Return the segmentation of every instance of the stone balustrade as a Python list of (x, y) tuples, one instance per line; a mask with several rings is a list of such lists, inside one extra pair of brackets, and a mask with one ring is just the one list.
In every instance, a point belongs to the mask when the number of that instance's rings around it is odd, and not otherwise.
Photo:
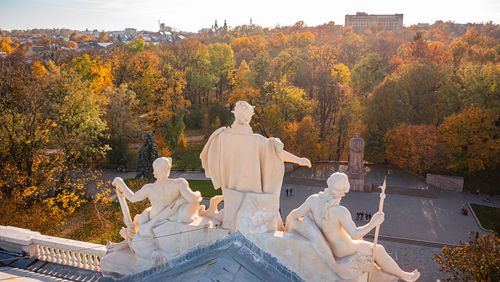
[(90, 243), (50, 236), (42, 235), (38, 232), (34, 232), (26, 229), (8, 226), (0, 226), (0, 247), (7, 250), (15, 252), (23, 252), (40, 260), (95, 271), (101, 271), (100, 264), (101, 258), (106, 254), (106, 249), (104, 245)]

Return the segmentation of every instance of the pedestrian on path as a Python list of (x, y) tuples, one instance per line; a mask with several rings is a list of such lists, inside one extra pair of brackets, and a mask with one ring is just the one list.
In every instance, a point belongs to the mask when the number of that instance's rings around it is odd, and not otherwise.
[(468, 210), (463, 203), (461, 206), (462, 214), (466, 216), (468, 216)]
[(289, 189), (287, 188), (285, 189), (286, 193), (286, 197), (289, 197)]
[(291, 197), (293, 193), (293, 188), (291, 187), (290, 186), (289, 193)]

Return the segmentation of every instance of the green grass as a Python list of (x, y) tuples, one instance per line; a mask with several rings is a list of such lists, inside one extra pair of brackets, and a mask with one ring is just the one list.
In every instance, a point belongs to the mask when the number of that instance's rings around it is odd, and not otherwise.
[(201, 152), (203, 148), (203, 143), (195, 143), (189, 145), (187, 149), (175, 151), (172, 155), (173, 164), (172, 169), (180, 170), (193, 169), (198, 170), (196, 169), (201, 169), (201, 161), (199, 157)]
[(500, 208), (493, 207), (476, 204), (470, 204), (482, 226), (487, 229), (493, 230), (499, 234), (500, 234)]
[[(194, 191), (200, 191), (203, 197), (207, 197), (208, 198), (212, 197), (216, 195), (221, 195), (222, 190), (214, 190), (211, 180), (187, 180), (191, 189)], [(147, 179), (126, 179), (125, 181), (128, 186), (131, 190), (136, 191), (140, 189), (144, 185), (148, 183), (152, 183), (152, 181)]]
[(221, 189), (217, 190), (215, 190), (211, 181), (209, 180), (188, 180), (189, 185), (193, 191), (200, 191), (203, 197), (207, 197), (210, 198), (216, 195), (221, 195), (222, 192)]
[[(123, 222), (123, 217), (120, 206), (117, 202), (112, 202), (111, 204), (99, 207), (99, 212), (103, 221), (99, 221), (93, 203), (87, 203), (78, 208), (75, 213), (68, 218), (66, 223), (57, 228), (51, 235), (77, 240), (86, 241), (101, 244), (105, 244), (109, 241), (118, 242), (123, 240), (119, 234), (119, 230), (125, 226)], [(221, 190), (214, 190), (213, 186), (210, 180), (188, 180), (189, 185), (193, 191), (200, 191), (203, 197), (210, 197), (221, 194)], [(150, 206), (148, 199), (140, 202), (134, 203), (128, 202), (128, 204), (132, 218), (137, 214), (141, 213), (146, 208)], [(153, 181), (146, 179), (125, 179), (126, 183), (131, 190), (135, 191), (139, 190), (142, 186)]]

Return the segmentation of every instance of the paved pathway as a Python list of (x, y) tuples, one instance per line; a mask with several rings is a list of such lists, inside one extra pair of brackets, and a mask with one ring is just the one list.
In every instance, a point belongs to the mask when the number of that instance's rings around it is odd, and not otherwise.
[[(468, 203), (486, 204), (482, 201), (483, 196), (466, 193), (462, 193), (443, 191), (439, 198), (434, 199), (393, 194), (386, 195), (384, 208), (385, 220), (380, 230), (381, 235), (439, 242), (450, 244), (458, 244), (460, 240), (466, 242), (468, 238), (469, 231), (476, 231), (481, 234), (485, 233), (479, 226), (472, 215), (466, 216), (461, 214), (460, 205)], [(308, 196), (323, 190), (325, 188), (284, 184), (281, 195), (281, 204), (282, 214), (286, 215), (293, 209), (301, 205)], [(378, 209), (379, 199), (379, 193), (349, 192), (341, 202), (351, 211), (354, 220), (358, 211), (375, 213)], [(488, 205), (500, 207), (500, 200), (497, 196)], [(287, 198), (284, 188), (293, 188), (293, 196)], [(364, 225), (367, 221), (356, 221), (357, 225)]]
[[(457, 244), (461, 241), (467, 242), (469, 231), (476, 231), (481, 234), (485, 233), (479, 226), (472, 215), (466, 216), (461, 214), (460, 205), (470, 203), (486, 204), (482, 201), (483, 196), (465, 193), (442, 191), (439, 198), (430, 198), (416, 197), (387, 193), (384, 206), (385, 220), (380, 230), (381, 235), (452, 244)], [(324, 189), (320, 187), (303, 186), (292, 184), (284, 184), (282, 188), (280, 207), (284, 218), (293, 209), (301, 205), (307, 197)], [(379, 199), (379, 193), (349, 192), (341, 202), (351, 211), (354, 220), (358, 211), (375, 213), (378, 209)], [(195, 171), (187, 171), (183, 172), (173, 171), (170, 177), (175, 178), (183, 177), (187, 179), (206, 179), (203, 172)], [(112, 171), (105, 171), (103, 175), (104, 179), (111, 179), (118, 175), (124, 178), (131, 178), (135, 177), (135, 172), (123, 173)], [(494, 197), (488, 205), (500, 207), (500, 198)], [(286, 197), (285, 188), (292, 188), (294, 194), (290, 197)], [(356, 225), (365, 225), (367, 221), (356, 221)]]
[(434, 255), (440, 251), (440, 248), (421, 246), (394, 242), (382, 240), (379, 240), (380, 244), (382, 244), (389, 254), (404, 271), (412, 271), (417, 267), (421, 274), (421, 276), (418, 281), (428, 282), (429, 281), (442, 281), (445, 277), (445, 273), (439, 271), (439, 265), (432, 259)]

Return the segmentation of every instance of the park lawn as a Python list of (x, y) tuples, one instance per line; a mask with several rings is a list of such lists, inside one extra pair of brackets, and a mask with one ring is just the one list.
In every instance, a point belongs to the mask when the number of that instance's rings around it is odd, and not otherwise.
[(211, 181), (212, 180), (188, 180), (189, 185), (192, 190), (195, 191), (200, 191), (200, 192), (204, 198), (210, 198), (217, 195), (221, 195), (221, 189), (215, 190)]
[(493, 207), (476, 204), (470, 204), (482, 226), (487, 229), (493, 230), (499, 234), (500, 234), (500, 208)]
[(176, 150), (172, 155), (173, 164), (172, 165), (172, 169), (177, 170), (197, 170), (201, 169), (201, 165), (200, 154), (203, 148), (203, 143), (192, 143), (194, 144), (189, 144), (187, 148), (182, 150)]

